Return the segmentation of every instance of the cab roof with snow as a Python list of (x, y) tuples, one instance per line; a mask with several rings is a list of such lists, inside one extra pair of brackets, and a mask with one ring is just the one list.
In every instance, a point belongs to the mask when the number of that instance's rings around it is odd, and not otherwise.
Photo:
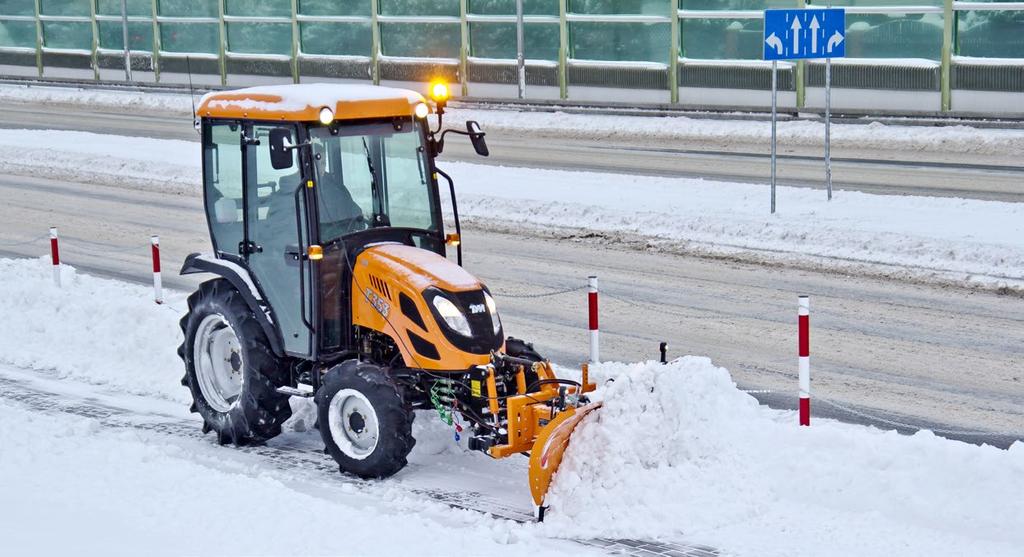
[(196, 114), (205, 118), (221, 118), (290, 121), (319, 121), (321, 110), (328, 107), (333, 113), (334, 119), (341, 120), (414, 116), (417, 104), (426, 103), (423, 96), (411, 90), (358, 84), (294, 84), (292, 85), (264, 86), (228, 91), (207, 93), (201, 100)]

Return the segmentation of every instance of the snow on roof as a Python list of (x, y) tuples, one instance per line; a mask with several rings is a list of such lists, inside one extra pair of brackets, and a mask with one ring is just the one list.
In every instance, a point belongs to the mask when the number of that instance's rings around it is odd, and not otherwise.
[(320, 110), (325, 107), (333, 109), (336, 119), (350, 119), (413, 115), (416, 104), (426, 101), (423, 96), (411, 90), (360, 84), (334, 84), (319, 83), (252, 87), (238, 90), (213, 92), (203, 95), (197, 114), (204, 117), (261, 119), (268, 120), (313, 121), (318, 120)]

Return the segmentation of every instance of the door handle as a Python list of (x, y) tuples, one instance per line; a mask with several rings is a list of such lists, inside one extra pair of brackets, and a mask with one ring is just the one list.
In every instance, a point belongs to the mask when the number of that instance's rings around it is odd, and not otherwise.
[(300, 249), (298, 245), (294, 244), (290, 245), (287, 245), (284, 252), (284, 257), (287, 265), (294, 266), (305, 259), (305, 256)]

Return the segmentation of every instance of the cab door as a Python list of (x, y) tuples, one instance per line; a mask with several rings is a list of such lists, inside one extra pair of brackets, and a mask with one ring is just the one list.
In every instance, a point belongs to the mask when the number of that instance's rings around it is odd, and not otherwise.
[(283, 128), (291, 130), (291, 144), (296, 145), (296, 126), (284, 124), (247, 124), (244, 153), (245, 220), (246, 236), (241, 249), (250, 269), (273, 310), (273, 315), (282, 335), (285, 351), (291, 355), (307, 357), (311, 355), (310, 296), (310, 263), (301, 255), (308, 244), (307, 211), (303, 185), (305, 181), (298, 159), (298, 149), (292, 150), (293, 165), (288, 169), (274, 169), (271, 162), (269, 131)]

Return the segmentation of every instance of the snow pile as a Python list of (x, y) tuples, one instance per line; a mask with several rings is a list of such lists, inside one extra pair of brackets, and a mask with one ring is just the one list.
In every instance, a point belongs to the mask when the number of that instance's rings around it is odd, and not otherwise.
[(48, 178), (57, 180), (68, 179), (80, 182), (186, 194), (201, 193), (201, 152), (198, 142), (104, 135), (87, 132), (47, 130), (25, 130), (9, 129), (0, 134), (0, 173)]
[(553, 510), (548, 526), (569, 535), (652, 537), (680, 535), (737, 554), (757, 555), (1019, 555), (1024, 539), (1018, 520), (1024, 513), (1024, 445), (1018, 442), (1007, 451), (941, 439), (926, 431), (910, 436), (818, 419), (811, 428), (798, 428), (794, 413), (763, 408), (751, 397), (737, 390), (727, 371), (704, 358), (687, 357), (665, 366), (658, 364), (603, 364), (594, 372), (616, 377), (604, 391), (604, 408), (588, 417), (577, 429), (548, 498)]
[(188, 94), (178, 93), (137, 92), (82, 88), (37, 86), (2, 85), (0, 89), (0, 102), (36, 103), (51, 106), (58, 105), (95, 108), (101, 110), (126, 111), (149, 111), (156, 110), (191, 115), (192, 103)]
[[(483, 123), (486, 131), (517, 132), (559, 138), (596, 140), (611, 139), (627, 141), (643, 140), (662, 142), (669, 141), (728, 145), (755, 144), (767, 147), (771, 137), (770, 120), (732, 120), (679, 117), (636, 117), (611, 115), (534, 112), (456, 108), (447, 112), (446, 123), (454, 127), (464, 127), (466, 121), (475, 120)], [(1024, 152), (1024, 129), (984, 129), (965, 126), (941, 126), (931, 127), (890, 125), (874, 122), (869, 124), (832, 124), (831, 140), (833, 149), (841, 149), (948, 152), (987, 155), (1002, 155)], [(824, 123), (800, 120), (779, 122), (777, 126), (778, 143), (785, 146), (815, 146), (824, 145)]]
[(630, 176), (617, 174), (492, 167), (447, 163), (459, 189), (460, 214), (484, 227), (502, 222), (544, 228), (567, 228), (633, 236), (668, 243), (689, 252), (736, 255), (757, 259), (819, 264), (853, 270), (864, 265), (889, 267), (918, 276), (975, 283), (1019, 286), (1024, 284), (1024, 204), (948, 198), (876, 195), (843, 191), (827, 204), (821, 190), (779, 187), (777, 215), (768, 214), (769, 191), (766, 185), (715, 182), (694, 179)]
[(151, 288), (79, 274), (70, 266), (62, 265), (62, 288), (54, 286), (49, 258), (35, 260), (0, 259), (0, 305), (6, 318), (0, 321), (0, 362), (28, 369), (54, 372), (60, 377), (68, 377), (91, 383), (108, 385), (124, 392), (153, 396), (185, 403), (189, 400), (187, 390), (180, 385), (184, 367), (176, 352), (182, 337), (177, 321), (187, 306), (183, 294), (165, 290), (165, 305), (153, 303)]

